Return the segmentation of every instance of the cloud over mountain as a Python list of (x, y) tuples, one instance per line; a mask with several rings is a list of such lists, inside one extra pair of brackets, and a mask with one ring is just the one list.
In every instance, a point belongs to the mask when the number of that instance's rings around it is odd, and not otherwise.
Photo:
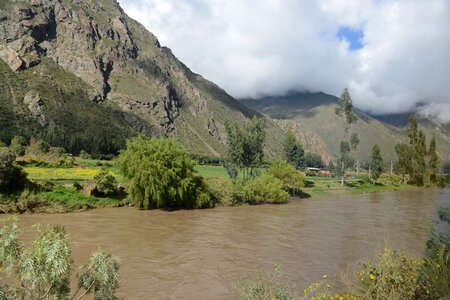
[[(421, 1), (366, 0), (356, 1), (334, 0), (310, 1), (306, 0), (258, 0), (238, 1), (196, 0), (188, 1), (166, 0), (119, 0), (121, 4), (129, 15), (142, 23), (159, 37), (161, 43), (170, 47), (179, 58), (195, 71), (216, 82), (235, 97), (251, 97), (282, 94), (292, 90), (324, 91), (338, 96), (345, 86), (349, 87), (355, 103), (359, 108), (376, 113), (396, 113), (408, 111), (420, 103), (424, 114), (438, 117), (444, 121), (450, 121), (450, 3), (446, 0)], [(361, 33), (361, 39), (357, 42), (352, 35), (341, 35), (344, 27)], [(356, 42), (363, 47), (349, 47)]]

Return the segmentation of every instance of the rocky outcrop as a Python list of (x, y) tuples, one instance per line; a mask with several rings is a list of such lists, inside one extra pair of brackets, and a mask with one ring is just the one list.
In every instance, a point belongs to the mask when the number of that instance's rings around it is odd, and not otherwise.
[[(225, 119), (245, 121), (248, 110), (219, 88), (203, 79), (201, 86), (194, 84), (192, 77), (201, 77), (193, 73), (173, 55), (170, 49), (161, 46), (155, 36), (125, 14), (116, 0), (1, 0), (7, 3), (0, 12), (0, 59), (4, 60), (14, 72), (35, 67), (40, 64), (57, 64), (67, 71), (82, 79), (90, 88), (87, 92), (91, 100), (98, 104), (120, 109), (123, 114), (123, 120), (136, 131), (148, 135), (174, 136), (185, 139), (180, 132), (190, 132), (176, 127), (184, 123), (175, 121), (184, 113), (192, 115), (189, 120), (196, 122), (196, 132), (205, 142), (205, 149), (210, 149), (206, 144), (213, 145), (222, 153), (225, 136), (223, 123)], [(42, 124), (48, 122), (43, 113), (44, 102), (30, 93), (27, 97), (27, 105), (31, 113)], [(54, 99), (54, 103), (62, 99)], [(220, 105), (220, 113), (216, 110)]]
[(42, 126), (47, 126), (49, 123), (44, 113), (44, 101), (43, 101), (38, 93), (33, 91), (29, 91), (25, 96), (23, 100), (25, 104), (28, 108), (30, 112), (38, 121)]

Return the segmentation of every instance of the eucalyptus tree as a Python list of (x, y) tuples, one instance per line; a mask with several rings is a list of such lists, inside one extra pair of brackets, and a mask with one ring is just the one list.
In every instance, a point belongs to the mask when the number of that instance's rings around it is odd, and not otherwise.
[(264, 120), (260, 118), (254, 117), (242, 125), (235, 123), (226, 122), (225, 125), (228, 139), (227, 140), (228, 148), (227, 150), (228, 158), (232, 164), (236, 165), (243, 173), (244, 180), (251, 178), (254, 174), (254, 169), (261, 165), (264, 156), (263, 145), (265, 139)]

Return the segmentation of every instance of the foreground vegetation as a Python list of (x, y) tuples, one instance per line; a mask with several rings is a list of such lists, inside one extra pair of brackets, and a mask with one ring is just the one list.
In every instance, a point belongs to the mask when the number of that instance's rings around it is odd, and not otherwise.
[(118, 279), (119, 259), (105, 251), (99, 250), (92, 254), (88, 263), (80, 267), (77, 275), (78, 281), (78, 289), (72, 294), (71, 289), (71, 278), (73, 263), (68, 237), (63, 227), (55, 226), (42, 229), (37, 225), (36, 236), (30, 247), (26, 247), (20, 240), (20, 230), (15, 219), (1, 220), (0, 235), (0, 273), (8, 278), (8, 284), (0, 281), (0, 299), (80, 299), (88, 295), (93, 295), (93, 299), (116, 299), (115, 292), (119, 284)]

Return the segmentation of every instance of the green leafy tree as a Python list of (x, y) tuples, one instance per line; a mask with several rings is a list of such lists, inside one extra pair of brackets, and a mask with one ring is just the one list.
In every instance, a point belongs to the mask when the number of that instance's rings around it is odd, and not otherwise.
[(284, 141), (283, 142), (283, 151), (284, 159), (293, 166), (298, 169), (301, 169), (305, 167), (305, 153), (304, 149), (302, 145), (296, 138), (292, 132), (288, 132)]
[(379, 178), (383, 171), (383, 160), (380, 148), (377, 144), (375, 144), (372, 150), (370, 166), (371, 174), (372, 179), (375, 181)]
[(210, 196), (206, 188), (202, 177), (198, 175), (194, 169), (195, 163), (189, 157), (188, 152), (173, 139), (153, 138), (148, 138), (141, 136), (127, 140), (127, 148), (121, 151), (117, 159), (117, 162), (124, 176), (129, 182), (128, 193), (133, 202), (140, 208), (201, 208), (211, 206)]
[[(11, 286), (1, 286), (0, 296), (4, 299), (69, 299), (71, 294), (70, 283), (73, 262), (68, 237), (63, 227), (59, 226), (47, 227), (44, 231), (37, 225), (37, 234), (31, 246), (27, 249), (20, 241), (20, 231), (14, 218), (2, 220), (3, 225), (0, 229), (0, 270), (10, 278)], [(82, 268), (79, 283), (79, 288), (70, 299), (79, 299), (93, 292), (95, 299), (115, 299), (115, 291), (118, 286), (118, 271), (119, 267), (118, 258), (100, 251), (93, 253), (89, 265)], [(83, 288), (84, 292), (79, 296), (75, 298)]]
[(306, 153), (305, 156), (305, 165), (308, 167), (323, 168), (324, 166), (324, 164), (322, 158), (319, 154), (315, 153)]
[(267, 174), (272, 176), (280, 180), (283, 184), (284, 189), (291, 192), (292, 195), (294, 195), (300, 191), (304, 187), (305, 181), (305, 175), (290, 164), (285, 161), (276, 160), (278, 161), (273, 161), (271, 165), (267, 171)]
[(237, 166), (243, 173), (244, 181), (254, 176), (254, 169), (260, 165), (264, 156), (263, 149), (263, 144), (265, 139), (264, 120), (254, 117), (242, 125), (226, 122), (225, 127), (228, 138), (228, 157), (231, 163)]
[(397, 155), (398, 159), (396, 163), (395, 164), (395, 172), (403, 176), (403, 180), (405, 180), (405, 176), (411, 173), (411, 167), (412, 151), (410, 146), (409, 148), (409, 145), (402, 143), (395, 145), (395, 151)]
[(409, 120), (409, 127), (407, 130), (409, 141), (407, 145), (403, 144), (398, 144), (396, 147), (396, 151), (398, 156), (397, 169), (399, 171), (403, 174), (408, 174), (409, 182), (420, 186), (424, 184), (424, 182), (428, 180), (429, 172), (427, 171), (426, 158), (428, 154), (425, 135), (422, 130), (419, 130), (417, 122), (416, 116), (412, 115)]
[[(340, 145), (339, 156), (337, 160), (337, 163), (336, 168), (340, 171), (341, 177), (341, 184), (343, 187), (345, 169), (354, 165), (354, 159), (352, 158), (350, 154), (351, 150), (351, 146), (349, 142), (345, 141), (341, 141)], [(335, 172), (338, 173), (340, 172)]]
[(14, 136), (11, 141), (10, 146), (11, 151), (17, 156), (22, 156), (25, 154), (26, 150), (27, 143), (26, 139), (22, 136)]
[[(337, 162), (337, 169), (340, 169), (341, 177), (341, 186), (345, 185), (344, 184), (344, 177), (345, 169), (354, 165), (354, 159), (350, 156), (350, 152), (356, 149), (360, 141), (357, 133), (352, 133), (351, 137), (349, 142), (345, 141), (341, 141), (340, 146), (339, 156)], [(347, 88), (345, 88), (338, 101), (338, 106), (335, 111), (336, 115), (340, 117), (344, 118), (345, 126), (345, 137), (351, 125), (357, 122), (358, 118), (354, 110), (352, 100)]]
[(360, 140), (357, 133), (352, 133), (350, 139), (350, 144), (351, 150), (356, 150), (360, 142)]
[(10, 193), (19, 191), (23, 189), (27, 181), (27, 175), (20, 167), (15, 164), (16, 155), (7, 148), (2, 148), (0, 151), (0, 193)]
[(335, 111), (336, 115), (345, 118), (346, 127), (346, 131), (348, 131), (349, 125), (350, 125), (354, 123), (359, 119), (354, 111), (352, 100), (347, 88), (345, 88), (342, 93), (341, 96), (338, 101), (338, 106)]
[(102, 169), (98, 174), (94, 176), (94, 184), (95, 182), (94, 194), (97, 196), (111, 196), (117, 193), (117, 186), (118, 185), (117, 181), (113, 175), (106, 169)]
[(429, 159), (429, 167), (432, 173), (432, 181), (435, 182), (437, 181), (437, 176), (439, 172), (438, 168), (440, 163), (440, 160), (436, 145), (436, 139), (434, 135), (430, 141), (428, 153)]

